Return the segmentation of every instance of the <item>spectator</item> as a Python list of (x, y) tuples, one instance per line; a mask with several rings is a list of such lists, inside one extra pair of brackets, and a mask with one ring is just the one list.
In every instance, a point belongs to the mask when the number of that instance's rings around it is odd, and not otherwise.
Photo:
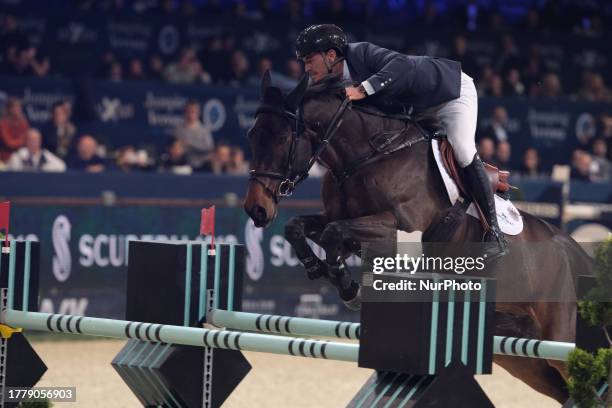
[(523, 96), (525, 93), (525, 87), (521, 79), (519, 70), (516, 68), (510, 68), (507, 73), (506, 76), (504, 95), (511, 96)]
[(163, 75), (166, 81), (173, 83), (193, 83), (195, 82), (210, 83), (211, 79), (210, 75), (203, 69), (201, 64), (197, 59), (196, 53), (194, 49), (190, 47), (185, 47), (180, 53), (179, 60), (168, 65), (164, 70)]
[(244, 151), (240, 148), (235, 146), (231, 148), (231, 157), (230, 164), (228, 170), (228, 174), (243, 175), (247, 175), (249, 172), (249, 162), (245, 160), (244, 155)]
[(463, 35), (456, 35), (453, 40), (453, 48), (449, 58), (461, 62), (462, 71), (471, 76), (475, 77), (479, 71), (478, 67), (474, 62), (476, 59), (474, 55), (468, 51), (468, 43), (467, 38)]
[(508, 171), (512, 170), (510, 160), (511, 162), (511, 145), (506, 141), (500, 141), (497, 146), (494, 164), (496, 166), (501, 170), (505, 170)]
[(612, 99), (612, 94), (605, 84), (601, 75), (593, 72), (586, 72), (583, 76), (583, 85), (579, 92), (579, 98), (585, 100), (596, 102), (610, 102)]
[(542, 80), (542, 84), (540, 88), (537, 93), (539, 97), (550, 99), (556, 99), (562, 96), (562, 90), (561, 83), (559, 78), (557, 74), (552, 73), (548, 73), (543, 76)]
[(142, 61), (138, 58), (132, 58), (129, 63), (128, 79), (133, 80), (145, 80), (146, 78)]
[(249, 61), (246, 55), (243, 51), (237, 50), (232, 53), (230, 60), (229, 75), (227, 79), (228, 85), (236, 87), (248, 84), (252, 80), (249, 76)]
[(303, 19), (303, 5), (301, 0), (288, 0), (284, 7), (284, 19), (291, 23), (302, 23)]
[(198, 170), (204, 166), (210, 159), (211, 152), (214, 150), (214, 141), (209, 126), (203, 124), (200, 120), (200, 106), (196, 100), (189, 100), (185, 106), (184, 123), (175, 130), (174, 136), (184, 144), (188, 162), (194, 170)]
[(487, 65), (487, 66), (483, 67), (478, 78), (477, 77), (476, 85), (478, 96), (481, 97), (487, 96), (491, 94), (491, 83), (494, 76), (496, 75), (494, 71), (491, 67)]
[(43, 77), (48, 74), (50, 67), (50, 63), (48, 57), (37, 58), (38, 50), (35, 46), (30, 45), (17, 51), (17, 58), (8, 71), (9, 74), (18, 75)]
[(118, 169), (124, 172), (141, 171), (146, 171), (152, 169), (152, 163), (146, 151), (142, 149), (137, 151), (134, 146), (128, 145), (120, 148), (117, 154), (116, 163)]
[(61, 172), (65, 171), (66, 167), (65, 163), (59, 158), (47, 150), (42, 148), (42, 135), (36, 128), (30, 128), (26, 133), (26, 145), (13, 153), (10, 158), (7, 164), (7, 170), (14, 171), (28, 171), (57, 172)]
[(257, 67), (257, 77), (254, 76), (249, 79), (249, 84), (253, 86), (259, 86), (260, 82), (260, 78), (263, 76), (266, 71), (269, 71), (271, 76), (272, 85), (278, 87), (286, 93), (294, 89), (298, 82), (287, 77), (281, 74), (274, 71), (273, 68), (272, 61), (267, 57), (262, 57), (259, 61)]
[(164, 62), (159, 55), (154, 54), (149, 57), (148, 73), (148, 77), (154, 79), (159, 80), (163, 78), (164, 66)]
[(303, 72), (302, 67), (298, 61), (294, 58), (290, 58), (287, 62), (286, 67), (286, 73), (287, 77), (295, 81), (299, 81), (303, 76)]
[(509, 140), (508, 139), (507, 129), (508, 125), (508, 117), (507, 110), (502, 106), (496, 106), (493, 111), (491, 117), (491, 122), (489, 128), (485, 130), (485, 135), (493, 139), (496, 143)]
[(189, 175), (194, 171), (188, 162), (184, 144), (181, 140), (174, 138), (167, 144), (165, 152), (161, 155), (159, 171), (183, 175)]
[(599, 138), (595, 139), (592, 145), (592, 170), (593, 178), (600, 181), (609, 181), (612, 177), (612, 164), (607, 157), (608, 151), (606, 141), (603, 139)]
[(27, 37), (18, 27), (17, 21), (15, 17), (11, 15), (4, 15), (1, 20), (2, 24), (0, 24), (0, 50), (1, 72), (12, 72), (14, 67), (17, 62), (18, 54), (19, 50), (28, 48), (29, 42)]
[(591, 171), (592, 159), (589, 153), (585, 151), (580, 149), (575, 149), (572, 154), (572, 166), (570, 176), (572, 179), (584, 181), (592, 181)]
[(520, 58), (518, 50), (512, 36), (508, 34), (505, 34), (502, 39), (501, 53), (496, 57), (496, 62), (494, 67), (496, 71), (501, 73), (508, 72), (511, 68), (515, 68), (520, 66)]
[(232, 168), (232, 164), (231, 149), (230, 145), (223, 141), (221, 141), (215, 146), (215, 150), (213, 155), (211, 159), (203, 169), (203, 171), (211, 172), (215, 174), (225, 174), (229, 173)]
[(490, 163), (494, 161), (495, 149), (495, 143), (490, 137), (485, 137), (479, 140), (478, 147), (478, 153), (482, 160), (486, 162)]
[(117, 82), (121, 82), (123, 78), (123, 69), (121, 63), (118, 61), (113, 61), (110, 66), (107, 79), (111, 81)]
[(72, 151), (74, 147), (73, 142), (77, 130), (73, 123), (69, 119), (69, 113), (67, 107), (64, 102), (56, 102), (53, 107), (51, 120), (42, 128), (43, 140), (43, 147), (64, 160)]
[(86, 134), (79, 138), (76, 145), (76, 154), (70, 157), (67, 161), (68, 168), (72, 170), (78, 170), (95, 173), (104, 171), (106, 166), (103, 158), (97, 153), (98, 149), (98, 144), (96, 140), (93, 136)]
[(540, 160), (538, 152), (535, 148), (531, 147), (526, 149), (523, 155), (523, 160), (521, 168), (520, 173), (522, 177), (531, 178), (536, 178), (544, 176), (540, 170)]
[(13, 153), (18, 149), (25, 146), (26, 134), (29, 128), (29, 124), (23, 112), (21, 102), (18, 98), (9, 97), (6, 103), (4, 115), (0, 119), (0, 161), (6, 162)]

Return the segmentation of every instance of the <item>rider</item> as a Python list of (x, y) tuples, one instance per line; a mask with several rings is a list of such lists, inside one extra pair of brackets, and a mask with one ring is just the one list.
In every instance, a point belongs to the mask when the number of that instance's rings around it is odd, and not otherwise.
[(463, 171), (467, 187), (481, 208), (490, 227), (484, 237), (484, 252), (490, 260), (508, 254), (508, 246), (498, 225), (494, 198), (484, 166), (476, 151), (475, 145), (478, 99), (472, 78), (461, 71), (461, 64), (456, 61), (425, 56), (411, 56), (392, 51), (367, 42), (348, 43), (346, 34), (338, 26), (330, 24), (311, 25), (300, 33), (296, 41), (296, 57), (302, 61), (313, 82), (317, 82), (329, 74), (335, 74), (357, 85), (345, 88), (349, 100), (359, 100), (377, 94), (413, 107), (414, 111), (436, 116), (446, 128), (447, 137), (452, 147), (457, 161)]

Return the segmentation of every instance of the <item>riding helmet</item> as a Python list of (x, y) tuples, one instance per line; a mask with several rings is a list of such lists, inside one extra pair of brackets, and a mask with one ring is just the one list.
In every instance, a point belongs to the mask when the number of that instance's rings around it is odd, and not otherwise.
[(344, 55), (348, 43), (346, 34), (338, 26), (331, 24), (319, 24), (317, 25), (312, 25), (303, 30), (298, 36), (296, 42), (296, 54), (299, 60), (314, 52), (325, 52), (332, 48), (341, 55)]

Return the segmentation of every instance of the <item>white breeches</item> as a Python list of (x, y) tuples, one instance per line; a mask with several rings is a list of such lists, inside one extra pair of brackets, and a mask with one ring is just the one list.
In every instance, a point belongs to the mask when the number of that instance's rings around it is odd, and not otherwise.
[(472, 78), (463, 72), (461, 74), (461, 85), (459, 98), (452, 100), (448, 102), (432, 108), (430, 112), (439, 119), (446, 129), (447, 137), (454, 151), (455, 158), (462, 169), (471, 163), (476, 153), (475, 139), (478, 109), (478, 98), (475, 86)]

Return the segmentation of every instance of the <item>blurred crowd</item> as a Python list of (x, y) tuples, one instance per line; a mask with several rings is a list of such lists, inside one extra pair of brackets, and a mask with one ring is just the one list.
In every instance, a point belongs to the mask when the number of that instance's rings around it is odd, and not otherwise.
[[(216, 0), (63, 0), (71, 9), (135, 15), (214, 16), (266, 21), (273, 19), (281, 20), (296, 30), (314, 21), (345, 23), (409, 22), (413, 26), (428, 28), (452, 28), (456, 34), (437, 52), (421, 48), (398, 50), (412, 54), (428, 53), (461, 61), (463, 70), (475, 79), (479, 96), (491, 98), (511, 97), (515, 98), (532, 97), (554, 100), (563, 97), (581, 101), (612, 102), (609, 78), (610, 61), (593, 61), (581, 54), (570, 56), (573, 75), (567, 75), (566, 67), (555, 66), (536, 41), (527, 47), (518, 47), (514, 33), (531, 33), (534, 38), (558, 32), (567, 32), (599, 42), (605, 41), (611, 10), (596, 1), (553, 0), (518, 2), (525, 12), (513, 15), (499, 10), (503, 2), (466, 0), (441, 7), (445, 2), (426, 0), (419, 2), (367, 1), (369, 0), (314, 2), (292, 0), (273, 2), (269, 0), (224, 2)], [(107, 149), (99, 136), (80, 132), (71, 120), (72, 108), (68, 102), (57, 103), (53, 108), (50, 122), (40, 129), (30, 127), (19, 100), (10, 97), (0, 118), (0, 167), (9, 170), (61, 171), (68, 169), (91, 171), (154, 171), (178, 173), (209, 172), (217, 174), (244, 174), (249, 171), (244, 152), (238, 147), (214, 138), (210, 128), (199, 120), (200, 105), (194, 100), (186, 104), (183, 124), (176, 128), (162, 151), (153, 147), (124, 146), (113, 152)], [(98, 56), (97, 77), (113, 81), (160, 81), (183, 84), (217, 84), (233, 87), (256, 86), (263, 72), (271, 70), (274, 81), (282, 87), (291, 88), (303, 74), (302, 65), (293, 57), (280, 61), (261, 55), (253, 61), (230, 32), (210, 36), (206, 44), (184, 44), (174, 57), (164, 58), (159, 55), (123, 60), (109, 50)], [(539, 153), (534, 147), (513, 153), (507, 111), (500, 105), (485, 122), (487, 126), (477, 131), (478, 149), (484, 159), (523, 177), (550, 177), (550, 171), (541, 169)], [(32, 44), (14, 16), (5, 13), (0, 26), (0, 74), (44, 77), (64, 74), (54, 70), (51, 58)], [(571, 155), (571, 177), (587, 181), (612, 181), (612, 111), (598, 117), (597, 135), (577, 148)], [(500, 40), (493, 58), (482, 58), (469, 34), (480, 30), (492, 33)]]
[[(513, 152), (511, 140), (508, 136), (509, 119), (506, 109), (502, 106), (497, 106), (488, 121), (490, 125), (477, 132), (477, 144), (478, 152), (484, 161), (494, 165), (503, 170), (509, 171), (515, 176), (526, 178), (549, 178), (553, 176), (558, 179), (568, 178), (589, 182), (612, 181), (612, 153), (610, 146), (612, 139), (612, 115), (602, 115), (600, 119), (599, 134), (588, 140), (584, 140), (573, 150), (568, 171), (565, 177), (562, 169), (568, 166), (556, 165), (550, 170), (543, 169), (540, 162), (540, 155), (537, 149), (533, 147), (528, 147), (521, 152), (520, 165), (512, 164), (520, 161), (513, 159)], [(552, 174), (560, 170), (560, 174)]]
[(127, 145), (111, 152), (101, 143), (95, 135), (80, 132), (71, 120), (72, 105), (67, 102), (58, 102), (53, 106), (50, 121), (39, 129), (30, 126), (24, 112), (20, 101), (15, 98), (9, 98), (5, 106), (5, 112), (0, 118), (0, 169), (5, 171), (60, 172), (71, 170), (91, 172), (117, 171), (126, 172), (163, 172), (186, 175), (196, 172), (224, 174), (244, 175), (248, 173), (249, 165), (241, 148), (229, 144), (223, 141), (214, 141), (209, 128), (200, 121), (200, 105), (195, 101), (190, 101), (186, 104), (183, 123), (176, 128), (166, 144), (163, 152), (158, 152), (151, 146), (147, 149)]

